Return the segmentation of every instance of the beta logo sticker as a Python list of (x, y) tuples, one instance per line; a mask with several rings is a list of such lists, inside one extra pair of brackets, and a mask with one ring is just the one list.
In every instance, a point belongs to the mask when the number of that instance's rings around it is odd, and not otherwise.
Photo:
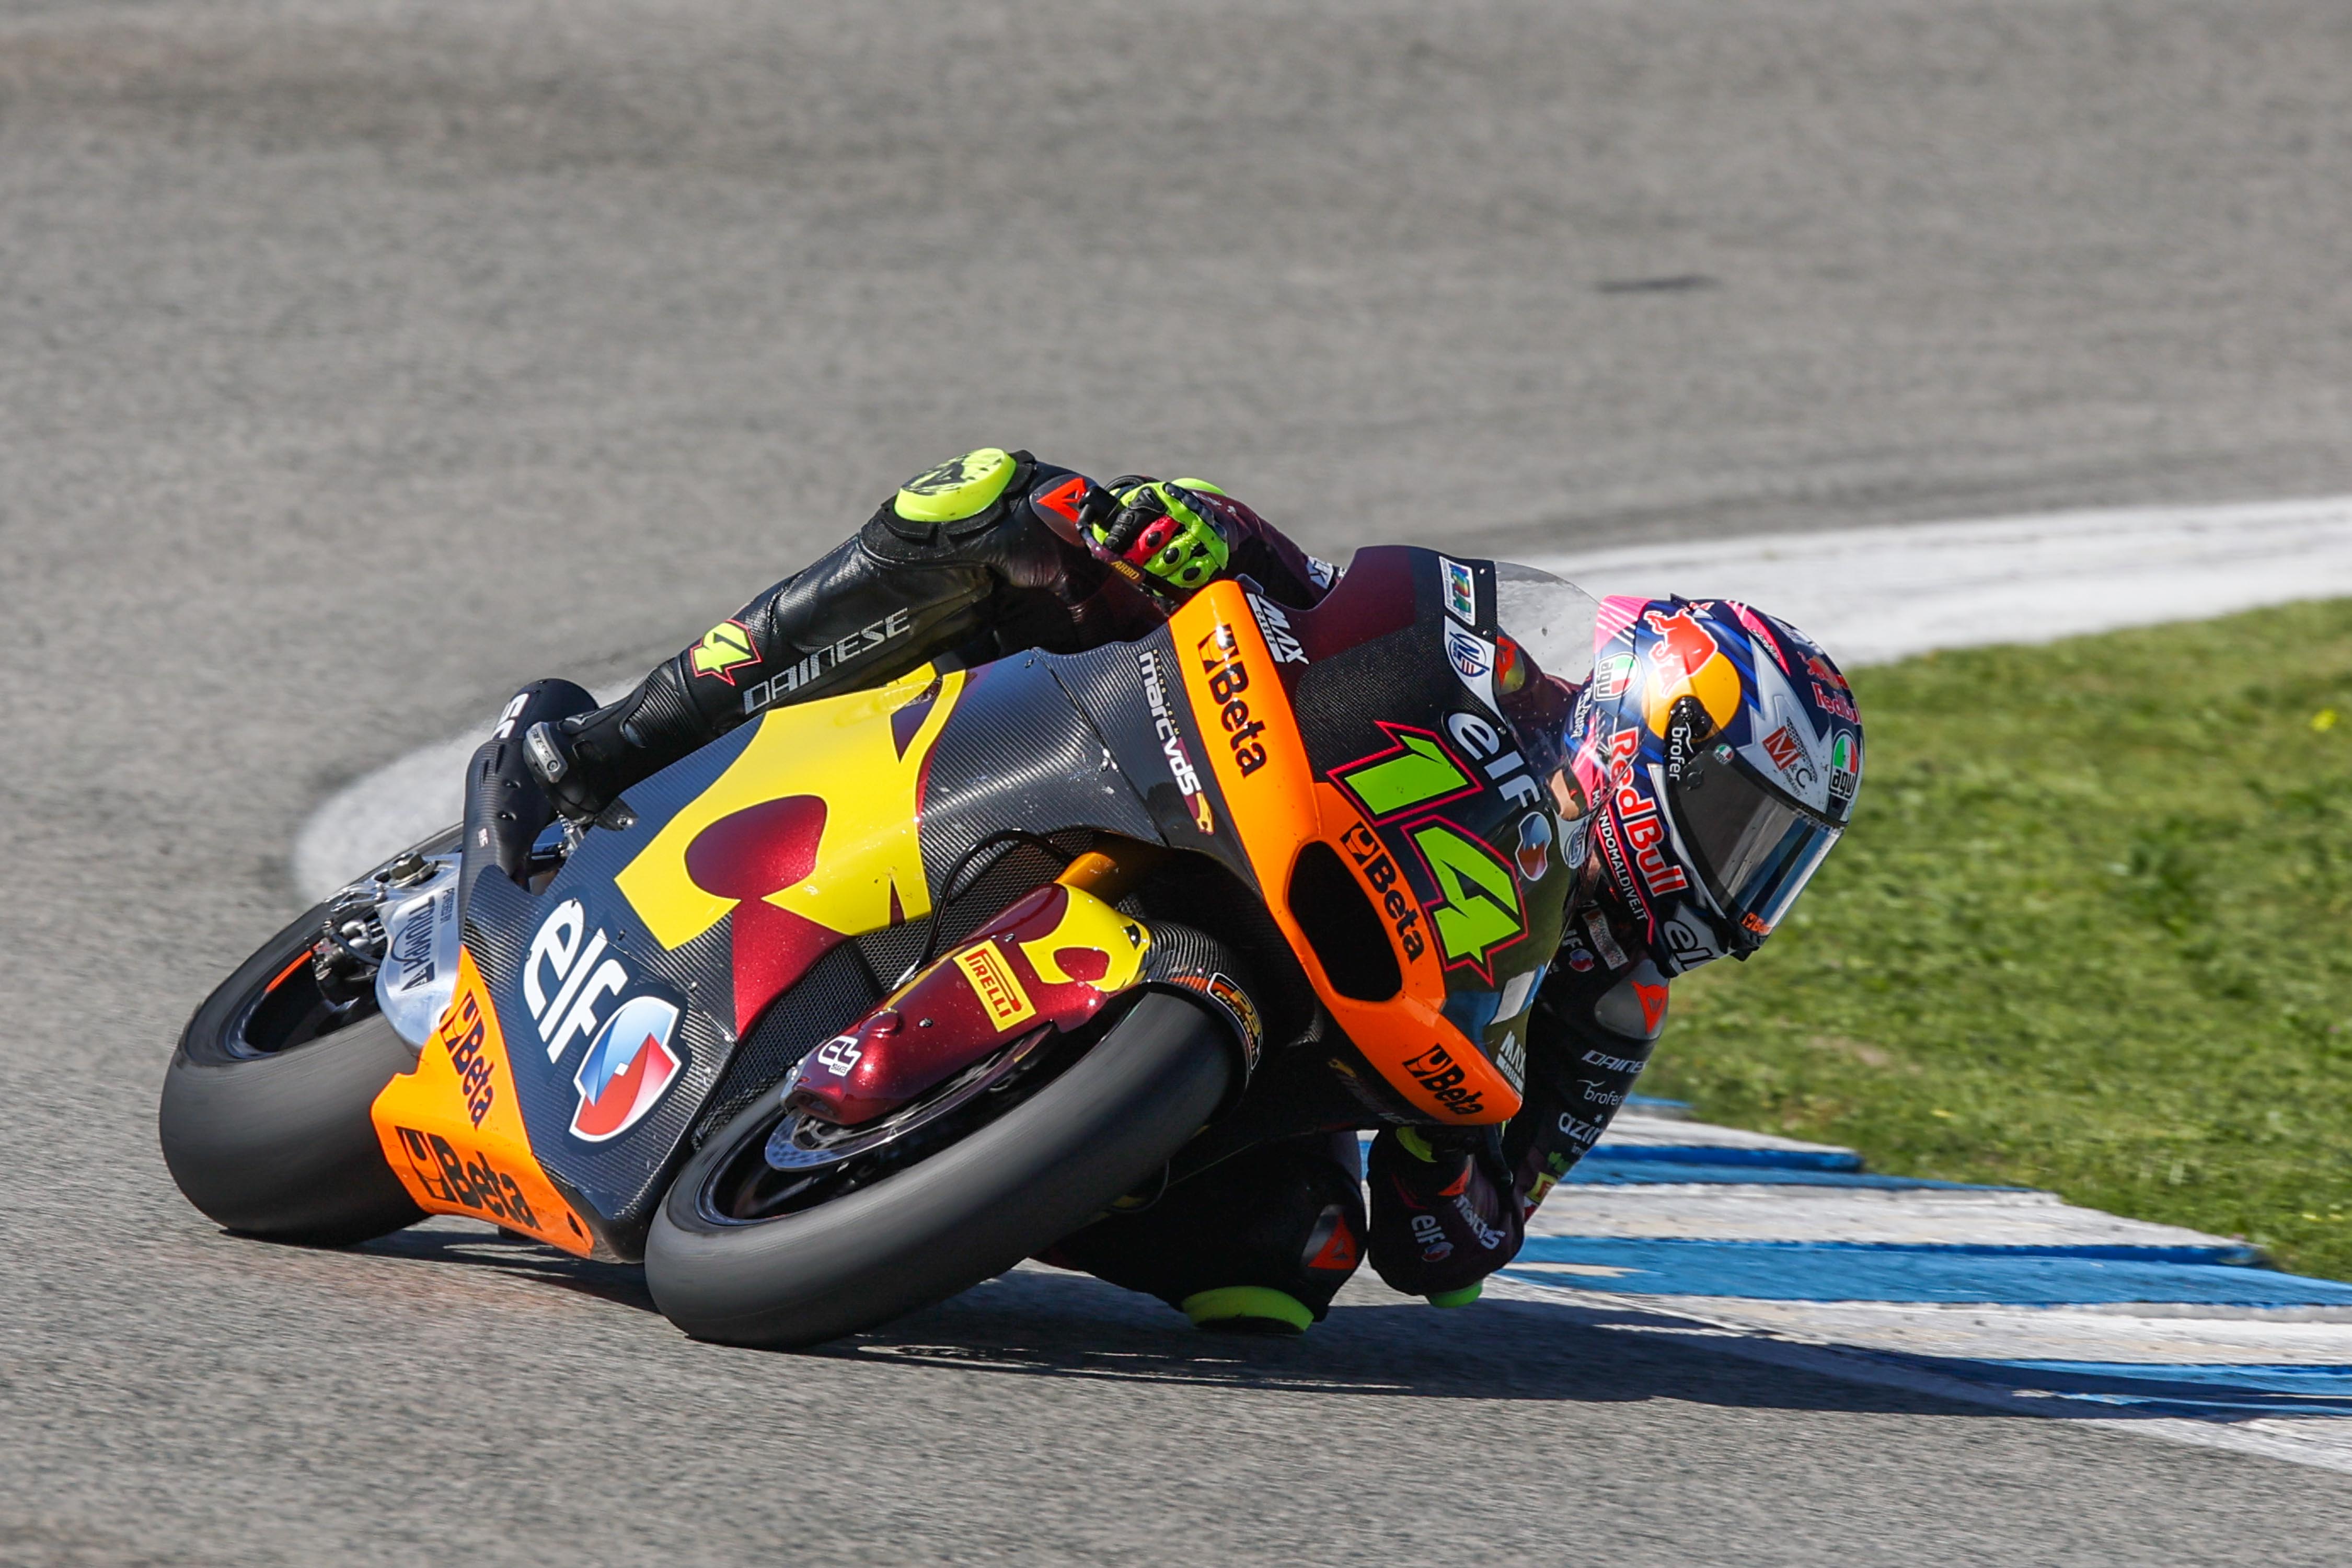
[(394, 1129), (403, 1151), (419, 1186), (430, 1198), (496, 1221), (535, 1230), (541, 1225), (513, 1174), (497, 1169), (482, 1152), (462, 1153), (443, 1135), (402, 1126)]
[(620, 1005), (597, 1032), (573, 1079), (581, 1096), (569, 1126), (572, 1135), (596, 1143), (617, 1136), (645, 1118), (680, 1074), (684, 1060), (670, 1042), (680, 1013), (677, 1007), (658, 996), (640, 995)]
[(1218, 706), (1220, 725), (1227, 733), (1229, 745), (1239, 773), (1245, 778), (1264, 765), (1268, 756), (1265, 745), (1256, 739), (1266, 728), (1265, 721), (1252, 718), (1248, 702), (1240, 695), (1250, 688), (1250, 674), (1233, 627), (1220, 623), (1195, 645), (1202, 673), (1207, 676), (1210, 697)]
[(1465, 1116), (1476, 1114), (1484, 1108), (1482, 1092), (1461, 1087), (1468, 1073), (1443, 1045), (1433, 1045), (1426, 1052), (1406, 1060), (1403, 1065), (1418, 1085), (1456, 1115)]
[(759, 657), (749, 629), (730, 619), (712, 627), (691, 651), (690, 663), (697, 677), (712, 677), (731, 687), (736, 684), (734, 671), (742, 665), (756, 662)]
[(991, 942), (957, 954), (953, 960), (997, 1027), (1003, 1029), (1023, 1023), (1035, 1015), (1036, 1006), (998, 949)]

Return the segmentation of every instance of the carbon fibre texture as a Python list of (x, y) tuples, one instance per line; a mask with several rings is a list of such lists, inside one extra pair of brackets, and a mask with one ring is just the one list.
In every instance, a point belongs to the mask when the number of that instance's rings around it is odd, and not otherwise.
[(845, 943), (825, 953), (794, 986), (770, 1006), (743, 1039), (725, 1074), (705, 1101), (694, 1121), (689, 1142), (694, 1149), (782, 1079), (809, 1050), (854, 1022), (885, 994), (855, 943)]

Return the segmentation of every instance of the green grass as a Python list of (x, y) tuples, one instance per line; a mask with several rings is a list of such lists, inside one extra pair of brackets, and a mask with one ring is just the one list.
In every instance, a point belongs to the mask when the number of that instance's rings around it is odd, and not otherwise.
[(1855, 822), (1786, 925), (1750, 963), (1719, 963), (1676, 984), (1676, 1019), (1643, 1089), (1688, 1099), (1706, 1118), (1853, 1145), (1880, 1171), (2053, 1188), (2074, 1203), (2252, 1239), (2288, 1268), (2352, 1279), (2352, 602), (2331, 602), (2032, 647), (1946, 653), (1859, 673), (1855, 685), (1870, 742)]

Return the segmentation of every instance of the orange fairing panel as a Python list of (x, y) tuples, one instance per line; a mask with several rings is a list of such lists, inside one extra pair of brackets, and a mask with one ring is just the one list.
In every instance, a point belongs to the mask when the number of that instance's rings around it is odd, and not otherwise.
[(416, 1204), (428, 1212), (485, 1219), (585, 1258), (593, 1250), (590, 1230), (550, 1184), (532, 1152), (520, 1110), (500, 1027), (489, 994), (470, 952), (460, 948), (456, 988), (450, 1004), (413, 1072), (394, 1077), (374, 1100), (372, 1115), (387, 1162)]
[(1342, 996), (1332, 984), (1288, 909), (1286, 893), (1298, 852), (1311, 841), (1329, 844), (1379, 910), (1400, 885), (1392, 865), (1385, 885), (1373, 879), (1384, 859), (1368, 826), (1340, 791), (1316, 779), (1274, 658), (1240, 586), (1227, 581), (1200, 591), (1171, 620), (1171, 631), (1193, 717), (1265, 901), (1326, 1006), (1366, 1058), (1403, 1099), (1436, 1121), (1477, 1123), (1506, 1121), (1521, 1105), (1520, 1095), (1442, 1012), (1446, 990), (1441, 962), (1416, 924), (1402, 929), (1384, 918), (1404, 981), (1401, 994), (1381, 1003)]

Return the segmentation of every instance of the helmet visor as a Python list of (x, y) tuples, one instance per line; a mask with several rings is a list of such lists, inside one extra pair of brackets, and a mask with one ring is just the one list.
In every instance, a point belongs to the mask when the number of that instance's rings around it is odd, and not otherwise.
[(1717, 745), (1686, 765), (1678, 784), (1668, 791), (1678, 832), (1696, 858), (1711, 894), (1739, 931), (1753, 942), (1769, 934), (1811, 879), (1843, 830), (1757, 777), (1727, 745)]

